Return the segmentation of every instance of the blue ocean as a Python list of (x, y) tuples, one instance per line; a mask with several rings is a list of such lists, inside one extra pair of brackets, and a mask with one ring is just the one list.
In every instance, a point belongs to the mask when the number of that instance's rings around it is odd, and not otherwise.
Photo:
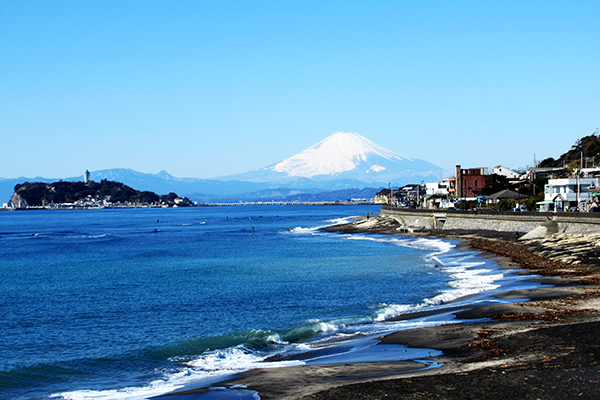
[(494, 263), (471, 251), (456, 251), (457, 241), (380, 235), (325, 233), (318, 228), (345, 221), (351, 216), (379, 213), (379, 207), (371, 205), (265, 205), (145, 209), (0, 211), (0, 399), (143, 399), (255, 367), (273, 355), (301, 353), (325, 342), (409, 327), (410, 322), (387, 323), (387, 319), (409, 311), (442, 305), (461, 296), (495, 290), (511, 277)]

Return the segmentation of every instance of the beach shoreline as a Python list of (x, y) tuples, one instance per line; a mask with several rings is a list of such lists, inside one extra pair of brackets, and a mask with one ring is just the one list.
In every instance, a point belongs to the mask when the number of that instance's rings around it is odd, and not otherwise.
[[(530, 398), (559, 399), (571, 397), (591, 398), (595, 396), (598, 385), (600, 349), (596, 339), (600, 323), (600, 291), (597, 265), (557, 261), (539, 254), (540, 243), (519, 243), (512, 234), (489, 231), (463, 231), (459, 232), (418, 232), (413, 235), (461, 240), (460, 248), (482, 251), (483, 256), (494, 259), (502, 268), (514, 269), (521, 268), (524, 275), (539, 275), (533, 280), (544, 285), (534, 289), (514, 290), (494, 295), (500, 299), (513, 299), (517, 302), (451, 308), (423, 312), (433, 314), (446, 312), (468, 322), (410, 329), (386, 334), (378, 339), (381, 345), (391, 344), (438, 350), (444, 354), (422, 360), (312, 365), (246, 371), (219, 385), (225, 387), (241, 387), (257, 393), (263, 399), (381, 399), (436, 398), (460, 399), (465, 398)], [(399, 234), (388, 221), (370, 216), (347, 224), (324, 228), (327, 232)], [(184, 396), (201, 393), (203, 388), (172, 394)], [(400, 315), (396, 320), (421, 317), (415, 313)], [(424, 368), (426, 362), (439, 363), (437, 368)]]

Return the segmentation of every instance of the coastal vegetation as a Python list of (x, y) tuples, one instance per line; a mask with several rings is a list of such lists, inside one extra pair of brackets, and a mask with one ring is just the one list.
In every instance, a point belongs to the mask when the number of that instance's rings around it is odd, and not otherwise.
[(577, 140), (570, 150), (561, 155), (557, 160), (551, 157), (542, 160), (537, 167), (544, 168), (560, 168), (567, 167), (573, 169), (583, 167), (594, 167), (600, 160), (600, 138), (597, 132), (593, 134)]

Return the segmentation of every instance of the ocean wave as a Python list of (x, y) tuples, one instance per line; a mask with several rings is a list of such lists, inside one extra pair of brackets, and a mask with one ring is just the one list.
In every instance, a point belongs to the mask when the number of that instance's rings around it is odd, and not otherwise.
[[(323, 332), (341, 331), (351, 325), (364, 324), (371, 322), (382, 322), (406, 313), (419, 310), (428, 307), (439, 306), (445, 303), (470, 295), (498, 288), (500, 285), (494, 282), (504, 279), (505, 275), (496, 269), (486, 268), (487, 262), (479, 257), (477, 252), (459, 252), (453, 251), (456, 247), (455, 243), (446, 239), (428, 238), (416, 238), (403, 236), (393, 237), (385, 235), (374, 235), (352, 234), (350, 235), (337, 235), (347, 240), (360, 240), (387, 243), (398, 246), (422, 250), (432, 252), (424, 257), (433, 262), (441, 272), (447, 275), (449, 279), (447, 283), (448, 289), (430, 298), (424, 298), (419, 304), (386, 304), (377, 306), (374, 315), (364, 318), (358, 318), (350, 323), (333, 322), (321, 323), (300, 328), (297, 333), (299, 337), (313, 335)], [(303, 232), (305, 228), (294, 228), (299, 232)]]
[(287, 231), (287, 233), (302, 234), (316, 234), (320, 228), (321, 227), (311, 227), (307, 228), (301, 227), (296, 227)]
[(375, 314), (374, 320), (379, 322), (388, 320), (395, 317), (408, 312), (414, 310), (416, 306), (409, 305), (385, 304), (381, 304)]
[[(184, 383), (175, 383), (178, 373), (165, 380), (158, 380), (144, 386), (138, 387), (128, 387), (119, 389), (97, 390), (80, 390), (54, 394), (49, 397), (56, 398), (68, 400), (142, 400), (179, 389), (183, 388)], [(187, 372), (183, 372), (182, 375), (187, 375)]]
[(164, 378), (153, 381), (143, 386), (133, 386), (117, 389), (95, 390), (79, 390), (54, 394), (49, 397), (68, 400), (144, 400), (178, 390), (184, 389), (186, 385), (200, 381), (204, 382), (208, 385), (228, 378), (235, 371), (223, 371), (210, 373), (192, 368), (182, 368), (176, 372), (168, 374)]
[(424, 300), (424, 305), (438, 305), (470, 295), (492, 290), (501, 286), (496, 282), (502, 280), (505, 275), (497, 270), (485, 268), (486, 263), (477, 261), (469, 262), (464, 261), (457, 265), (447, 265), (442, 267), (442, 271), (447, 274), (451, 280), (447, 284), (449, 289), (433, 297)]
[[(503, 278), (503, 274), (492, 268), (483, 268), (487, 263), (474, 260), (475, 253), (470, 253), (452, 260), (442, 269), (451, 279), (448, 283), (449, 289), (431, 298), (426, 298), (419, 304), (378, 304), (369, 316), (323, 320), (309, 320), (304, 324), (283, 333), (270, 331), (252, 330), (222, 337), (183, 343), (169, 349), (168, 353), (182, 354), (186, 351), (197, 352), (198, 356), (187, 355), (174, 356), (169, 359), (177, 368), (164, 372), (163, 379), (157, 379), (144, 386), (110, 390), (90, 390), (62, 393), (52, 396), (70, 400), (143, 399), (184, 388), (188, 384), (201, 384), (206, 386), (225, 379), (237, 373), (255, 368), (271, 368), (300, 365), (304, 365), (306, 361), (288, 359), (292, 356), (328, 346), (364, 335), (381, 334), (388, 331), (404, 330), (427, 326), (440, 325), (441, 321), (412, 320), (389, 322), (391, 318), (412, 312), (438, 306), (463, 296), (498, 287), (493, 282)], [(204, 347), (209, 343), (219, 343), (223, 348), (208, 350)], [(449, 320), (442, 323), (455, 323), (457, 320)], [(277, 355), (284, 356), (272, 358)]]
[(30, 233), (32, 234), (14, 233), (4, 233), (0, 234), (0, 239), (5, 240), (25, 240), (35, 238), (35, 239), (47, 237), (49, 236), (46, 234)]
[(341, 218), (337, 218), (326, 220), (326, 224), (317, 226), (307, 227), (296, 227), (291, 229), (286, 232), (290, 233), (311, 234), (315, 234), (320, 231), (320, 229), (324, 228), (328, 226), (332, 226), (346, 223), (350, 222), (351, 217), (345, 217)]
[(275, 347), (288, 344), (281, 337), (279, 333), (272, 331), (255, 329), (240, 332), (211, 337), (206, 337), (190, 339), (179, 342), (171, 343), (167, 345), (151, 347), (144, 350), (146, 356), (157, 359), (166, 358), (179, 364), (186, 364), (189, 359), (195, 359), (198, 354), (203, 354), (210, 351), (218, 351), (243, 345), (250, 351), (270, 351)]
[(290, 343), (297, 343), (309, 341), (312, 342), (320, 339), (324, 337), (330, 337), (334, 335), (347, 334), (355, 334), (357, 326), (362, 326), (373, 322), (374, 318), (371, 316), (355, 316), (357, 317), (340, 318), (325, 320), (308, 320), (306, 324), (292, 329), (282, 335), (283, 340)]
[(109, 239), (113, 237), (110, 233), (98, 234), (84, 234), (62, 233), (56, 233), (52, 234), (44, 233), (34, 233), (28, 234), (18, 233), (16, 234), (4, 234), (0, 235), (3, 240), (20, 240), (33, 239), (40, 240), (38, 239), (61, 240), (88, 240)]
[(404, 247), (434, 252), (429, 257), (437, 256), (446, 253), (455, 248), (454, 244), (446, 240), (441, 239), (402, 237), (392, 237), (381, 235), (362, 235), (351, 235), (345, 236), (346, 239), (351, 240), (365, 240), (391, 244)]
[(354, 217), (342, 217), (340, 218), (336, 218), (327, 220), (325, 221), (332, 225), (336, 225), (349, 223), (353, 218)]
[(291, 345), (281, 340), (280, 336), (274, 332), (258, 330), (253, 330), (223, 337), (192, 341), (194, 343), (180, 343), (163, 350), (168, 353), (174, 352), (178, 353), (195, 348), (202, 347), (210, 342), (224, 344), (237, 340), (245, 342), (232, 346), (218, 349), (201, 351), (200, 356), (184, 355), (175, 356), (168, 358), (174, 368), (163, 368), (160, 372), (162, 377), (142, 386), (133, 386), (117, 389), (95, 390), (78, 390), (54, 394), (50, 397), (71, 400), (120, 400), (125, 399), (138, 400), (145, 399), (184, 388), (188, 384), (201, 384), (206, 386), (225, 379), (230, 375), (254, 368), (270, 368), (305, 364), (301, 361), (264, 361), (275, 353), (294, 351), (297, 346), (301, 352), (304, 346)]
[[(375, 321), (382, 322), (407, 313), (438, 306), (471, 295), (496, 289), (501, 286), (498, 282), (505, 278), (505, 274), (497, 268), (489, 268), (489, 264), (485, 260), (481, 261), (477, 260), (478, 254), (474, 252), (464, 252), (457, 257), (455, 252), (445, 256), (443, 251), (437, 255), (428, 257), (439, 265), (436, 267), (450, 279), (446, 284), (448, 289), (430, 298), (425, 298), (418, 304), (381, 304), (376, 312)], [(449, 251), (453, 247), (445, 247), (441, 245), (440, 249)]]
[[(270, 362), (265, 360), (272, 356), (275, 352), (260, 352), (251, 350), (242, 345), (232, 348), (207, 352), (200, 357), (187, 362), (186, 365), (192, 367), (196, 372), (201, 371), (212, 373), (214, 372), (223, 373), (233, 373), (243, 371), (257, 367), (260, 362), (260, 368), (268, 368), (295, 365), (301, 365), (303, 362), (295, 361), (283, 361)], [(280, 348), (278, 352), (289, 351), (293, 345)]]
[(99, 239), (108, 238), (112, 236), (109, 232), (104, 234), (90, 235), (83, 234), (79, 235), (72, 235), (66, 236), (66, 238), (71, 239), (86, 239), (84, 240), (93, 239)]

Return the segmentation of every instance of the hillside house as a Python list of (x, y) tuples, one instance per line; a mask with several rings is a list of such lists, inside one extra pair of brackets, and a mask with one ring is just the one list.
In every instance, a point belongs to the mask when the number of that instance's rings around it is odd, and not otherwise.
[(178, 197), (173, 200), (173, 201), (176, 207), (187, 206), (191, 206), (193, 203), (186, 197), (180, 198)]
[(450, 178), (445, 178), (439, 182), (427, 183), (425, 184), (426, 188), (426, 193), (427, 197), (435, 196), (448, 196), (450, 187)]
[(544, 201), (537, 203), (543, 211), (567, 211), (571, 210), (588, 211), (593, 201), (594, 193), (600, 192), (600, 178), (567, 178), (563, 179), (549, 179), (548, 184), (545, 185), (545, 192)]
[(450, 201), (450, 194), (451, 182), (454, 182), (454, 178), (447, 178), (443, 179), (439, 182), (430, 183), (426, 183), (426, 201), (424, 205), (425, 208), (433, 209), (446, 208), (454, 204)]
[(456, 176), (455, 176), (448, 178), (448, 191), (451, 198), (456, 198)]
[(463, 199), (474, 200), (478, 197), (481, 190), (485, 185), (489, 178), (488, 167), (483, 167), (466, 169), (462, 169), (460, 165), (456, 165), (456, 197)]
[(501, 165), (497, 165), (499, 166), (494, 167), (492, 171), (492, 174), (496, 174), (501, 176), (505, 176), (509, 181), (517, 181), (521, 178), (521, 174)]

